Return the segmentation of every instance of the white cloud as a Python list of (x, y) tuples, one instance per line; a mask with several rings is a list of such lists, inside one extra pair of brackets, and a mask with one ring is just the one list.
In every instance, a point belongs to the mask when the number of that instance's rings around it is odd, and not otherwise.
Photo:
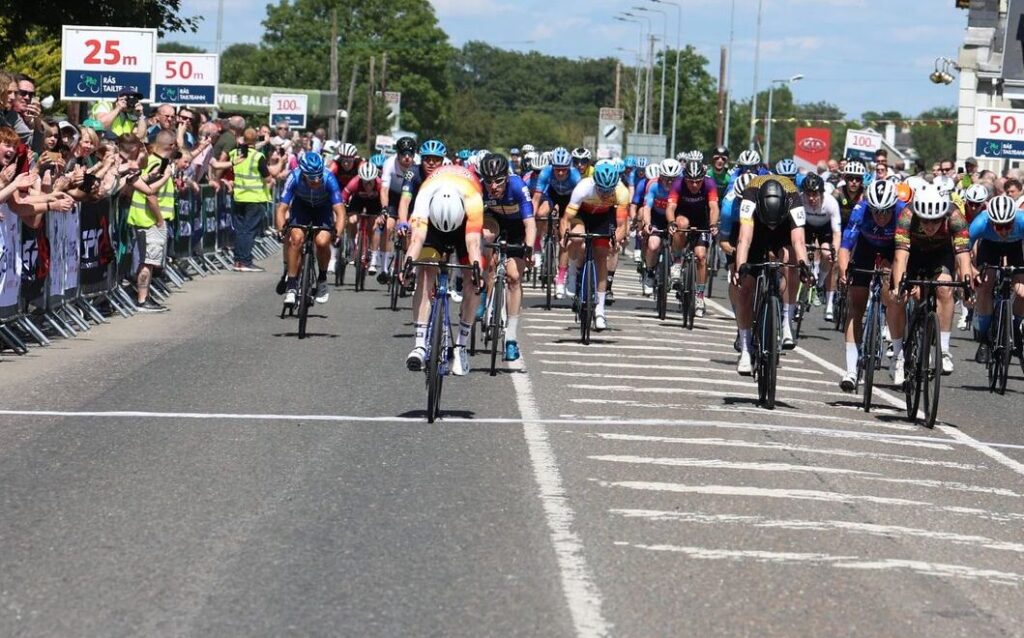
[(478, 16), (487, 16), (512, 10), (511, 6), (503, 4), (495, 0), (429, 0), (438, 16), (452, 18)]

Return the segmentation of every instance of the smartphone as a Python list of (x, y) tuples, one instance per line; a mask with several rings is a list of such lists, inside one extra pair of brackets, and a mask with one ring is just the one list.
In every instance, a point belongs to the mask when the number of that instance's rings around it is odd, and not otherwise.
[(240, 157), (244, 158), (248, 156), (248, 153), (249, 149), (248, 144), (244, 144), (239, 145), (239, 153)]
[(91, 173), (87, 173), (83, 176), (83, 180), (80, 188), (83, 192), (87, 192), (91, 191), (95, 184), (97, 179), (96, 175)]
[(171, 161), (169, 157), (163, 157), (161, 160), (159, 170), (160, 174), (161, 173), (166, 170), (166, 169), (170, 162)]

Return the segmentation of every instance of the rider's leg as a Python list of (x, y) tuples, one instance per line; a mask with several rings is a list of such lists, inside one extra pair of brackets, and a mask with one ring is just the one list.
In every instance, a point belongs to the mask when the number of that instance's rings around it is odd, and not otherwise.
[(605, 316), (605, 302), (607, 293), (608, 257), (611, 251), (609, 245), (598, 245), (596, 241), (593, 249), (597, 284), (596, 304), (595, 315)]
[(426, 348), (426, 333), (430, 310), (430, 296), (427, 291), (432, 291), (437, 274), (437, 267), (417, 267), (416, 280), (417, 280), (412, 302), (412, 308), (414, 327), (415, 347)]
[(517, 330), (522, 298), (522, 289), (520, 283), (520, 273), (524, 272), (526, 261), (521, 258), (513, 258), (506, 261), (506, 292), (507, 296), (506, 301), (507, 316), (506, 329), (506, 341), (517, 341)]
[[(955, 304), (951, 288), (944, 286), (936, 288), (937, 310), (941, 351), (946, 354), (949, 350)], [(952, 277), (948, 272), (944, 272), (935, 278), (938, 281), (952, 281)]]
[(845, 334), (846, 366), (847, 374), (857, 374), (858, 350), (858, 345), (861, 341), (863, 329), (863, 315), (867, 304), (868, 290), (866, 286), (850, 286), (848, 290), (848, 302), (850, 311), (847, 315)]
[(299, 264), (301, 252), (301, 248), (304, 240), (304, 233), (302, 229), (298, 228), (292, 228), (289, 232), (284, 250), (286, 256), (287, 272), (287, 289), (292, 290), (297, 289), (298, 285), (297, 281), (299, 272)]
[(318, 266), (318, 272), (317, 283), (326, 281), (327, 277), (327, 268), (330, 258), (330, 250), (333, 238), (331, 232), (321, 231), (315, 236), (314, 241)]
[(886, 307), (886, 318), (890, 333), (892, 337), (893, 353), (893, 359), (896, 360), (902, 357), (903, 343), (903, 337), (905, 329), (906, 317), (906, 304), (900, 302), (898, 292), (889, 290), (887, 283), (883, 283), (883, 301)]

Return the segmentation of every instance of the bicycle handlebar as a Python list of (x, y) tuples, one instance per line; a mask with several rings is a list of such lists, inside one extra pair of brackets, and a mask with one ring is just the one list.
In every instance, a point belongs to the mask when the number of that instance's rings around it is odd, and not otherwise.
[(606, 233), (590, 233), (586, 232), (582, 233), (571, 232), (567, 232), (564, 236), (572, 238), (593, 239), (610, 239), (615, 235)]
[(1005, 276), (1012, 276), (1020, 274), (1024, 274), (1024, 267), (1016, 266), (999, 266), (987, 264), (982, 267), (982, 271), (994, 270), (1000, 272)]
[(315, 225), (311, 223), (309, 224), (298, 224), (291, 223), (286, 224), (285, 229), (288, 230), (295, 228), (301, 229), (307, 232), (322, 232), (320, 231), (335, 232), (333, 227)]

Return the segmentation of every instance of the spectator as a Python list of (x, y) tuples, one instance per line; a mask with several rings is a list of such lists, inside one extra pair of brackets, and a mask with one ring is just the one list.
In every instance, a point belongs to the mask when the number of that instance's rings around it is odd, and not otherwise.
[(275, 135), (270, 142), (276, 146), (291, 142), (291, 135), (290, 128), (287, 122), (279, 122), (274, 127)]
[(152, 122), (147, 131), (147, 138), (150, 144), (155, 140), (155, 136), (162, 130), (166, 130), (175, 132), (175, 106), (168, 104), (160, 104), (155, 109), (152, 116), (151, 121)]
[(79, 136), (77, 144), (73, 147), (70, 160), (67, 166), (69, 170), (79, 166), (89, 169), (96, 163), (95, 152), (99, 146), (99, 138), (95, 130), (84, 125), (79, 128)]
[(958, 186), (962, 189), (966, 189), (974, 182), (977, 175), (977, 159), (973, 157), (970, 157), (965, 160), (965, 168), (964, 173), (959, 177)]
[(132, 230), (134, 242), (133, 263), (136, 273), (137, 298), (139, 309), (144, 312), (161, 312), (167, 310), (149, 296), (149, 285), (154, 269), (162, 267), (165, 259), (167, 239), (167, 220), (174, 217), (175, 193), (172, 180), (174, 167), (172, 155), (176, 149), (175, 134), (169, 130), (161, 130), (155, 135), (145, 167), (140, 177), (135, 182), (127, 221)]
[(180, 150), (193, 149), (196, 145), (197, 141), (195, 133), (195, 129), (196, 116), (186, 105), (179, 108), (177, 115), (177, 142)]
[(1021, 181), (1015, 178), (1007, 178), (1003, 186), (1004, 193), (1015, 200), (1019, 198), (1024, 190), (1024, 186)]
[[(195, 181), (201, 183), (207, 178), (211, 161), (213, 157), (213, 147), (220, 133), (216, 124), (209, 122), (200, 127), (199, 141), (192, 154), (191, 165), (192, 176)], [(211, 180), (211, 184), (218, 190), (219, 182)]]
[(18, 90), (13, 109), (18, 112), (24, 122), (32, 131), (31, 146), (37, 152), (41, 144), (41, 137), (39, 130), (42, 124), (40, 100), (36, 98), (35, 80), (27, 75), (19, 73), (14, 76), (18, 84)]
[(16, 109), (19, 102), (19, 94), (18, 83), (15, 76), (0, 70), (0, 126), (7, 126), (13, 129), (18, 135), (20, 140), (25, 144), (31, 144), (33, 137), (33, 130), (26, 123)]
[(49, 190), (44, 193), (42, 180), (38, 174), (29, 172), (28, 165), (27, 148), (16, 131), (12, 127), (0, 126), (0, 202), (5, 203), (12, 212), (22, 218), (28, 227), (37, 228), (42, 224), (44, 214), (49, 210), (68, 212), (74, 205), (74, 200), (66, 193), (59, 190)]
[(317, 128), (310, 141), (311, 149), (314, 153), (321, 153), (323, 148), (324, 143), (326, 140), (326, 130), (322, 128)]
[(218, 162), (220, 166), (215, 165), (214, 168), (219, 168), (224, 165), (224, 162), (228, 162), (226, 167), (230, 169), (229, 153), (237, 147), (237, 139), (242, 136), (245, 129), (245, 119), (238, 115), (227, 118), (226, 122), (226, 126), (222, 126), (222, 131), (213, 148), (213, 159)]
[(146, 124), (143, 114), (142, 95), (136, 90), (129, 87), (120, 91), (117, 98), (113, 103), (108, 100), (102, 100), (94, 104), (90, 112), (92, 118), (96, 119), (105, 130), (109, 130), (115, 135), (134, 134), (140, 139), (145, 138)]

